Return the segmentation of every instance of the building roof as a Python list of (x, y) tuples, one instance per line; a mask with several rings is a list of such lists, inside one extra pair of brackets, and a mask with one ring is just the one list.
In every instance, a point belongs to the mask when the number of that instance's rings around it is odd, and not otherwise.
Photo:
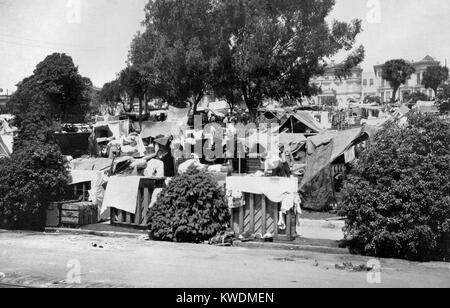
[(419, 62), (436, 62), (436, 60), (430, 56), (428, 55)]
[[(439, 64), (439, 61), (438, 61), (432, 57), (428, 55), (421, 60), (416, 62), (412, 61), (406, 61), (409, 63), (414, 65), (415, 64)], [(384, 64), (385, 63), (381, 64), (374, 65), (374, 69), (375, 71), (380, 68), (384, 66)]]

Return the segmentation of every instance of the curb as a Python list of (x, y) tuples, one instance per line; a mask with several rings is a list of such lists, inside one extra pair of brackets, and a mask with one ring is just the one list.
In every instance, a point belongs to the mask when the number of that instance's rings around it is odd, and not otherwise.
[(278, 250), (301, 251), (317, 253), (329, 254), (340, 255), (349, 255), (350, 253), (348, 249), (331, 247), (322, 246), (300, 245), (293, 244), (275, 243), (267, 243), (247, 242), (245, 243), (236, 241), (233, 243), (233, 247), (247, 248), (252, 249), (259, 249)]
[(145, 234), (129, 233), (122, 232), (102, 231), (97, 231), (77, 229), (59, 228), (45, 228), (45, 229), (44, 233), (51, 234), (59, 234), (82, 235), (87, 235), (103, 237), (120, 238), (139, 239), (146, 235)]

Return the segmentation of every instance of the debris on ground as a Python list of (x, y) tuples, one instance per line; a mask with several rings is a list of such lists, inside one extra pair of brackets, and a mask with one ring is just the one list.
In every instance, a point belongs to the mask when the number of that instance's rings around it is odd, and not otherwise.
[(373, 270), (375, 268), (371, 267), (368, 267), (368, 266), (364, 264), (358, 265), (354, 265), (351, 263), (345, 263), (345, 262), (342, 264), (335, 264), (335, 268), (338, 270), (345, 270), (351, 272), (369, 272)]
[(233, 240), (235, 236), (236, 235), (232, 232), (222, 232), (217, 235), (209, 240), (208, 243), (210, 245), (220, 246), (229, 247), (233, 245)]

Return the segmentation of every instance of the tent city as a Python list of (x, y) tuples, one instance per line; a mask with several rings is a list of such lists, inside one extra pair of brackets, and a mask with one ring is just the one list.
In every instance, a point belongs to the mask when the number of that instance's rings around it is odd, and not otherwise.
[[(450, 28), (450, 2), (443, 0), (271, 0), (94, 0), (0, 0), (0, 288), (205, 288), (257, 288), (450, 287), (450, 79), (448, 61), (450, 49), (445, 32)], [(278, 302), (277, 294), (264, 292), (211, 294), (197, 290), (173, 295), (172, 303)]]

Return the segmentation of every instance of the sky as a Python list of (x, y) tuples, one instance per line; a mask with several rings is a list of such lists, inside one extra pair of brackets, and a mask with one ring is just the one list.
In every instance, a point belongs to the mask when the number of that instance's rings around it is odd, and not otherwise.
[[(71, 56), (82, 75), (90, 78), (96, 86), (100, 87), (106, 82), (113, 80), (118, 72), (124, 67), (132, 38), (141, 27), (140, 23), (144, 18), (144, 6), (148, 0), (0, 0), (0, 89), (11, 92), (15, 90), (15, 85), (24, 78), (32, 74), (34, 67), (48, 55), (54, 52), (63, 52)], [(357, 45), (364, 45), (366, 50), (366, 58), (362, 66), (368, 72), (373, 71), (373, 65), (383, 63), (389, 59), (400, 58), (417, 61), (429, 55), (444, 63), (445, 59), (450, 59), (450, 45), (448, 41), (450, 34), (450, 1), (446, 0), (336, 0), (336, 5), (328, 20), (349, 21), (356, 18), (363, 21), (363, 32), (358, 36)], [(345, 55), (337, 55), (337, 61)]]

